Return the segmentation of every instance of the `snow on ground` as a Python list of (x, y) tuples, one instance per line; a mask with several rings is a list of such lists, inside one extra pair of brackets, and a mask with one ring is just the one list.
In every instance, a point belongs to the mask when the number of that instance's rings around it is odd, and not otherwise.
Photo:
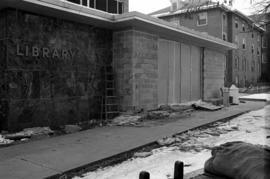
[(268, 93), (261, 93), (257, 94), (254, 94), (245, 96), (241, 96), (240, 99), (245, 100), (257, 100), (270, 101), (270, 94)]
[[(264, 109), (248, 113), (225, 123), (218, 123), (218, 125), (207, 129), (191, 131), (187, 133), (178, 136), (180, 140), (188, 138), (188, 140), (174, 144), (169, 147), (163, 147), (153, 150), (151, 156), (144, 158), (133, 158), (115, 166), (108, 167), (92, 172), (86, 174), (81, 178), (86, 179), (138, 179), (139, 173), (144, 170), (150, 172), (151, 178), (160, 179), (168, 179), (173, 178), (173, 171), (175, 160), (183, 161), (186, 166), (185, 169), (185, 173), (187, 173), (203, 168), (205, 161), (211, 157), (211, 152), (210, 148), (231, 141), (245, 141), (253, 144), (270, 145), (270, 140), (265, 137), (270, 135), (270, 106), (266, 106)], [(75, 177), (74, 179), (79, 179), (79, 177)]]

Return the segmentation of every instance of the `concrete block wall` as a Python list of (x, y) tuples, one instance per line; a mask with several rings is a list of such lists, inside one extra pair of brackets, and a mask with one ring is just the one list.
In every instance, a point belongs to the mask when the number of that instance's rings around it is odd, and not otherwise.
[(203, 74), (203, 100), (208, 100), (214, 98), (219, 98), (221, 97), (221, 93), (220, 88), (224, 88), (224, 76), (225, 68), (226, 58), (225, 54), (215, 51), (209, 49), (205, 49), (204, 51), (204, 55)]
[(148, 109), (152, 109), (157, 107), (158, 99), (157, 90), (158, 68), (158, 37), (154, 35), (144, 32), (134, 31), (134, 37), (133, 60), (133, 65), (134, 71), (133, 69), (134, 79), (134, 88), (135, 92), (134, 97), (135, 101), (135, 105), (138, 108)]
[(135, 110), (143, 108), (146, 109), (151, 109), (157, 107), (157, 57), (158, 41), (158, 37), (147, 33), (134, 30), (125, 30), (127, 31), (114, 32), (113, 37), (113, 61), (116, 73), (117, 88), (117, 92), (120, 98), (121, 109), (125, 111), (128, 110)]
[(115, 74), (115, 78), (117, 93), (121, 110), (133, 110), (133, 80), (134, 82), (133, 71), (133, 32), (132, 30), (128, 30), (126, 31), (114, 32), (113, 35), (113, 63)]

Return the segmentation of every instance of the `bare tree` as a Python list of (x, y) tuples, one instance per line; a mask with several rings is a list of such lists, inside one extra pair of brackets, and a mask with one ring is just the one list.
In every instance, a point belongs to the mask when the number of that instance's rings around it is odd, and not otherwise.
[(254, 2), (251, 0), (251, 5), (252, 3), (254, 8), (255, 8), (257, 12), (255, 13), (263, 14), (268, 13), (270, 10), (270, 0), (259, 0)]

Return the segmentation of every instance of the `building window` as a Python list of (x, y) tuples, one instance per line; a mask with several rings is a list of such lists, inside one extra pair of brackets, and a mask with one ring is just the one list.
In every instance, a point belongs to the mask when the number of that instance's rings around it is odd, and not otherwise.
[(246, 49), (246, 41), (247, 40), (243, 39), (242, 48), (245, 49)]
[(239, 61), (239, 57), (236, 56), (235, 59), (235, 67), (234, 65), (235, 69), (239, 70), (239, 65), (240, 67)]
[(251, 71), (254, 72), (255, 70), (255, 62), (256, 61), (252, 60)]
[(246, 71), (246, 61), (245, 56), (242, 61), (242, 70), (245, 71)]
[(239, 44), (239, 40), (237, 34), (235, 37), (235, 42), (238, 46)]
[(251, 49), (252, 55), (254, 52), (254, 44), (252, 44)]
[(78, 4), (81, 4), (80, 0), (67, 0), (67, 1)]
[(174, 17), (169, 21), (172, 23), (178, 26), (180, 25), (180, 18)]
[[(267, 60), (265, 59), (267, 59), (265, 55), (262, 55), (262, 63), (265, 64), (267, 63)], [(258, 60), (259, 62), (259, 57)]]
[(245, 26), (246, 25), (242, 24), (242, 31), (245, 32)]
[(258, 58), (258, 63), (257, 68), (258, 66), (258, 71), (260, 74), (261, 70), (261, 65), (260, 58)]
[(235, 28), (238, 28), (238, 19), (236, 17), (235, 22)]
[(260, 50), (261, 49), (257, 48), (257, 55), (260, 55)]
[(227, 39), (227, 35), (224, 31), (223, 33), (223, 36), (222, 37), (225, 42)]
[(254, 38), (254, 33), (251, 34), (252, 38)]
[(262, 40), (262, 46), (263, 48), (267, 48), (267, 41), (265, 37), (263, 37)]
[(207, 16), (207, 12), (201, 12), (203, 13), (199, 13), (198, 16), (197, 25), (200, 26), (207, 25), (207, 19), (208, 21)]
[(77, 4), (92, 8), (93, 8), (104, 11), (111, 13), (117, 14), (121, 14), (125, 11), (124, 10), (123, 2), (122, 2), (115, 0), (65, 0), (76, 4)]

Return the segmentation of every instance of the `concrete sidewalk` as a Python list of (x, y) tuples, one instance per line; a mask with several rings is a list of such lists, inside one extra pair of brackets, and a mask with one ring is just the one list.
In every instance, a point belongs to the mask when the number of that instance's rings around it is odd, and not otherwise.
[(250, 111), (262, 108), (267, 103), (261, 102), (248, 102), (243, 104), (223, 109), (219, 111), (211, 112), (199, 111), (192, 114), (191, 117), (171, 122), (164, 125), (149, 127), (111, 127), (97, 128), (73, 134), (56, 137), (12, 146), (5, 148), (0, 148), (0, 179), (30, 179), (43, 178), (58, 174), (117, 154), (127, 151), (151, 142), (166, 136), (170, 136), (202, 125)]

